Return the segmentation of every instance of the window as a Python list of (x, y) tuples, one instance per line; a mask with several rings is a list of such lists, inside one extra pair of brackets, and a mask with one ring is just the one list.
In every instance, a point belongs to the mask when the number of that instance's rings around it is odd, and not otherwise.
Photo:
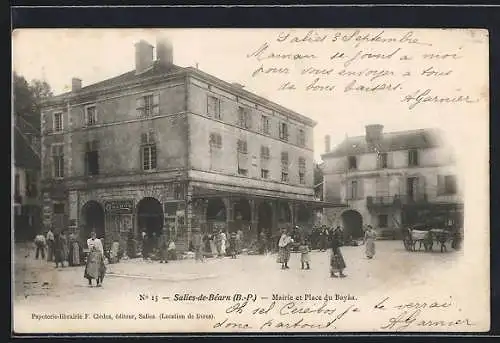
[(53, 144), (51, 148), (52, 150), (53, 174), (54, 178), (63, 178), (64, 176), (64, 152), (63, 145), (61, 144)]
[(64, 203), (54, 203), (53, 206), (53, 212), (56, 214), (64, 214), (65, 212), (65, 207)]
[(282, 172), (281, 175), (281, 182), (287, 182), (289, 181), (288, 172)]
[(283, 123), (283, 122), (279, 124), (279, 138), (282, 140), (288, 141), (288, 127), (287, 123)]
[(237, 145), (237, 150), (238, 152), (243, 154), (247, 154), (247, 142), (244, 140), (238, 140)]
[(407, 189), (406, 187), (408, 197), (411, 199), (416, 200), (416, 197), (418, 193), (418, 178), (416, 177), (410, 177), (408, 178), (407, 179)]
[(238, 124), (240, 127), (248, 129), (251, 128), (251, 114), (249, 109), (244, 107), (241, 107), (241, 105), (238, 109)]
[(37, 184), (37, 180), (36, 173), (32, 171), (27, 171), (26, 174), (26, 183), (25, 188), (26, 186), (25, 192), (26, 190), (26, 196), (31, 197), (36, 197), (38, 193)]
[(348, 166), (349, 170), (356, 170), (357, 168), (357, 160), (356, 156), (349, 156), (348, 159)]
[(222, 146), (222, 138), (220, 134), (216, 133), (211, 133), (210, 136), (209, 143), (211, 148), (215, 148), (220, 149)]
[(378, 156), (378, 167), (379, 169), (383, 169), (388, 168), (388, 154), (386, 153), (379, 153)]
[(159, 98), (159, 94), (150, 94), (141, 97), (137, 99), (136, 110), (137, 108), (137, 113), (139, 117), (146, 117), (155, 116), (160, 114), (159, 105), (160, 100)]
[(388, 215), (386, 214), (382, 214), (378, 216), (378, 226), (381, 228), (387, 228), (388, 226)]
[(141, 147), (142, 167), (144, 171), (151, 171), (156, 169), (157, 165), (157, 154), (156, 143), (153, 131), (149, 131), (151, 132), (141, 134)]
[(409, 150), (408, 153), (408, 165), (411, 166), (417, 166), (419, 165), (418, 150)]
[(457, 193), (457, 183), (456, 176), (454, 175), (439, 175), (438, 178), (438, 195), (452, 195)]
[(299, 180), (300, 184), (305, 184), (305, 180), (306, 166), (305, 158), (301, 157), (300, 156), (298, 161), (299, 169)]
[(96, 124), (97, 122), (97, 113), (95, 104), (90, 106), (87, 106), (85, 109), (85, 125), (88, 126), (92, 126)]
[(238, 169), (238, 174), (241, 175), (246, 176), (248, 175), (248, 171), (247, 169), (239, 168)]
[(288, 152), (282, 152), (281, 155), (281, 162), (282, 166), (288, 168), (289, 159)]
[(261, 117), (262, 131), (265, 134), (269, 134), (270, 132), (270, 124), (269, 117), (264, 115)]
[(177, 200), (184, 200), (184, 189), (183, 185), (175, 185), (174, 190), (174, 198)]
[(53, 116), (53, 131), (56, 132), (61, 132), (63, 129), (63, 116), (62, 112), (55, 112)]
[(305, 137), (305, 131), (303, 129), (299, 129), (298, 132), (298, 145), (304, 147), (305, 145), (306, 138)]
[(269, 170), (265, 169), (261, 169), (261, 178), (266, 179), (270, 178), (269, 177)]
[(86, 175), (91, 176), (100, 174), (99, 173), (99, 145), (98, 141), (89, 141), (91, 142), (87, 142), (86, 146), (85, 157), (85, 169)]
[(221, 119), (220, 104), (220, 100), (217, 98), (213, 96), (209, 95), (207, 99), (207, 115), (215, 118), (216, 119)]
[(358, 181), (356, 180), (352, 180), (354, 181), (350, 181), (349, 198), (350, 199), (357, 199), (358, 197)]
[(261, 151), (260, 155), (261, 159), (268, 160), (270, 157), (270, 151), (269, 147), (265, 146), (261, 146)]

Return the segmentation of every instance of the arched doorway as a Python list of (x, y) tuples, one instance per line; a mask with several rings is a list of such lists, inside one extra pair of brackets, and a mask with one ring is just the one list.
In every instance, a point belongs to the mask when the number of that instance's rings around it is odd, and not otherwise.
[[(249, 202), (246, 198), (241, 198), (234, 203), (234, 228), (229, 228), (235, 230), (242, 230), (245, 234), (249, 234), (251, 232), (248, 232), (250, 228), (251, 220), (251, 207)], [(255, 229), (254, 227), (250, 229)]]
[(81, 236), (85, 239), (89, 238), (92, 231), (95, 231), (97, 238), (104, 239), (105, 237), (105, 215), (104, 208), (96, 201), (91, 200), (86, 203), (82, 208), (82, 222), (83, 232), (81, 232)]
[(354, 210), (348, 210), (343, 212), (341, 216), (344, 231), (344, 235), (346, 238), (350, 236), (354, 239), (360, 238), (364, 235), (362, 226), (363, 224), (363, 220), (361, 215), (358, 211)]
[(224, 203), (221, 198), (208, 199), (206, 216), (207, 228), (207, 232), (211, 232), (216, 228), (220, 226), (225, 225), (226, 221), (226, 208)]
[(154, 232), (156, 236), (160, 235), (162, 230), (164, 221), (164, 217), (162, 205), (157, 199), (150, 197), (146, 197), (141, 200), (137, 205), (137, 213), (138, 227), (140, 232), (145, 231), (148, 236), (152, 236)]

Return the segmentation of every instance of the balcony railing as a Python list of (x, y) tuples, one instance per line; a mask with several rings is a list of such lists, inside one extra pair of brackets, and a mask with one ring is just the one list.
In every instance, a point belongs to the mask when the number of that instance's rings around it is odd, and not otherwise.
[(424, 194), (404, 195), (398, 195), (400, 194), (385, 196), (367, 196), (367, 207), (370, 208), (397, 207), (401, 207), (403, 205), (407, 205), (418, 204), (422, 203), (427, 202), (427, 194), (423, 193)]

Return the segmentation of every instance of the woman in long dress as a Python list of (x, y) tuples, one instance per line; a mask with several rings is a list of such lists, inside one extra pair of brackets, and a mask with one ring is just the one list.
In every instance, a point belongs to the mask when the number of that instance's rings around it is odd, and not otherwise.
[(365, 244), (365, 252), (366, 256), (368, 259), (372, 259), (374, 257), (375, 253), (375, 245), (376, 233), (373, 229), (371, 225), (368, 225), (367, 229), (366, 229), (364, 238)]
[(67, 261), (68, 255), (68, 244), (67, 239), (63, 232), (59, 232), (55, 235), (54, 246), (54, 256), (55, 260), (56, 268), (58, 268), (59, 264), (64, 268), (64, 262)]
[(79, 244), (77, 236), (73, 233), (69, 236), (70, 247), (69, 248), (69, 261), (68, 261), (70, 266), (79, 266), (80, 264), (80, 244)]
[(102, 286), (103, 279), (105, 275), (106, 268), (104, 262), (104, 251), (102, 243), (100, 239), (96, 238), (95, 232), (91, 232), (91, 238), (87, 239), (87, 244), (89, 249), (89, 253), (85, 269), (84, 276), (88, 280), (89, 286), (92, 286), (92, 280), (95, 279), (98, 287)]
[[(330, 267), (330, 276), (335, 278), (340, 277), (346, 277), (343, 271), (346, 267), (345, 261), (341, 252), (340, 247), (342, 245), (341, 238), (341, 232), (338, 227), (332, 234), (331, 239), (331, 244)], [(340, 273), (337, 277), (336, 273)]]
[(293, 243), (293, 241), (291, 237), (287, 234), (286, 229), (282, 229), (282, 234), (280, 238), (278, 243), (279, 251), (279, 261), (282, 265), (282, 269), (289, 269), (288, 262), (290, 258), (290, 253), (291, 243)]

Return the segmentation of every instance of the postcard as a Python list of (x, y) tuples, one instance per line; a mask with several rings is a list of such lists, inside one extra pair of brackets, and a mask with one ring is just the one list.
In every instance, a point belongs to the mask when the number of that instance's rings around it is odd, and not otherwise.
[(29, 334), (52, 333), (203, 333), (484, 332), (490, 329), (489, 158), (489, 31), (480, 29), (282, 28), (278, 29), (21, 29), (13, 31), (12, 294), (13, 333)]

